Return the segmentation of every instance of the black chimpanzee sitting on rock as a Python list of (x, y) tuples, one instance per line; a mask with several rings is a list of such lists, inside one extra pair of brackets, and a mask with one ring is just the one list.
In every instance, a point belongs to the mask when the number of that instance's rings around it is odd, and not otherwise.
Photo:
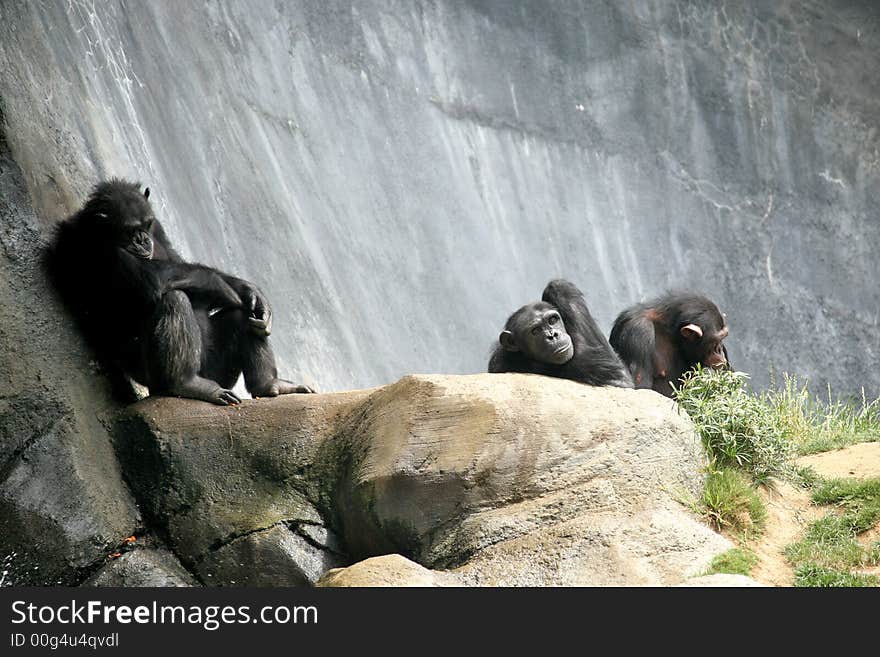
[(574, 284), (561, 278), (549, 282), (543, 292), (542, 301), (523, 306), (509, 317), (489, 362), (488, 371), (492, 373), (505, 372), (533, 373), (568, 379), (591, 385), (609, 385), (628, 388), (634, 387), (631, 376), (608, 342), (591, 315), (581, 292)]
[(630, 370), (637, 388), (652, 389), (668, 397), (673, 397), (675, 388), (681, 385), (684, 374), (699, 365), (708, 368), (731, 368), (724, 342), (729, 332), (725, 317), (711, 300), (700, 294), (692, 292), (671, 292), (650, 301), (637, 304), (621, 312), (615, 321), (609, 339), (610, 343)]
[(241, 399), (231, 390), (243, 372), (245, 387), (254, 397), (313, 392), (310, 388), (278, 378), (273, 354), (267, 339), (271, 331), (272, 314), (264, 295), (252, 284), (205, 266), (184, 261), (171, 246), (149, 203), (149, 188), (141, 193), (139, 184), (113, 178), (97, 185), (83, 208), (60, 224), (56, 239), (48, 253), (49, 269), (56, 286), (120, 392), (121, 373), (148, 387), (152, 394), (185, 397), (225, 405), (238, 403)]

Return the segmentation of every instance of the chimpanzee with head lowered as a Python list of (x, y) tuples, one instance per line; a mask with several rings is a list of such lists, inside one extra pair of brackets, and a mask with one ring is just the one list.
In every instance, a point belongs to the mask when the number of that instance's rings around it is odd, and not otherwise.
[(683, 375), (698, 364), (710, 368), (730, 368), (726, 349), (723, 343), (729, 331), (725, 318), (714, 303), (704, 296), (689, 291), (668, 294), (648, 302), (637, 304), (625, 310), (617, 317), (610, 335), (610, 342), (631, 372), (637, 388), (653, 389), (668, 397), (673, 397), (673, 386), (679, 386)]
[(488, 372), (514, 372), (533, 373), (568, 379), (591, 385), (607, 385), (632, 388), (633, 382), (628, 372), (611, 347), (588, 310), (583, 295), (575, 285), (563, 279), (557, 279), (549, 282), (544, 290), (541, 301), (524, 306), (512, 314), (507, 321), (489, 362)]
[(184, 262), (172, 247), (149, 202), (149, 188), (142, 193), (138, 184), (114, 178), (96, 186), (83, 208), (60, 224), (53, 247), (47, 252), (50, 272), (58, 290), (114, 381), (117, 393), (124, 393), (123, 374), (148, 387), (153, 394), (192, 398), (223, 405), (238, 403), (240, 399), (231, 389), (242, 372), (246, 388), (254, 397), (313, 391), (278, 378), (273, 354), (268, 342), (273, 315), (263, 294), (250, 283), (200, 264)]

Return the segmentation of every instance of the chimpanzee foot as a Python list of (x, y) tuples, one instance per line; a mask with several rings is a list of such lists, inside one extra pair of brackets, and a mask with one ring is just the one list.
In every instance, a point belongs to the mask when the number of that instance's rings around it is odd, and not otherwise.
[(225, 389), (220, 389), (217, 396), (207, 400), (219, 405), (236, 405), (241, 403), (241, 399), (231, 390)]
[(315, 393), (315, 390), (308, 386), (304, 385), (298, 385), (286, 380), (280, 379), (276, 379), (265, 386), (250, 391), (254, 397), (274, 397), (284, 394), (302, 394)]
[(169, 392), (175, 396), (200, 400), (224, 406), (240, 404), (241, 400), (232, 390), (223, 388), (211, 380), (199, 377), (195, 377), (190, 381), (180, 384)]

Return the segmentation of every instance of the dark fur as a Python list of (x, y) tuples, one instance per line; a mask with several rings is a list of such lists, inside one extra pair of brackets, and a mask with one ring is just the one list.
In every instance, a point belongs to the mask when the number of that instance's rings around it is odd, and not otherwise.
[(65, 302), (120, 391), (131, 386), (120, 386), (124, 374), (150, 388), (151, 393), (195, 398), (220, 404), (236, 403), (239, 399), (231, 390), (242, 372), (247, 390), (254, 396), (273, 396), (280, 393), (311, 391), (278, 378), (273, 355), (267, 340), (271, 325), (271, 312), (263, 295), (252, 284), (199, 264), (185, 262), (172, 247), (159, 221), (154, 219), (148, 230), (145, 223), (141, 233), (149, 233), (154, 246), (151, 260), (137, 256), (124, 249), (122, 225), (152, 218), (152, 208), (137, 184), (113, 178), (97, 185), (82, 209), (60, 224), (55, 241), (47, 254), (50, 273)]
[(533, 373), (568, 379), (595, 386), (609, 385), (628, 388), (633, 388), (633, 382), (628, 372), (613, 350), (591, 315), (581, 292), (574, 284), (562, 279), (556, 279), (548, 283), (543, 292), (541, 302), (527, 305), (512, 314), (505, 323), (505, 329), (517, 334), (520, 316), (534, 308), (541, 309), (552, 306), (558, 311), (574, 345), (574, 356), (566, 363), (559, 365), (534, 360), (521, 351), (515, 352), (507, 351), (499, 344), (495, 347), (488, 366), (488, 371), (493, 373), (504, 372)]
[[(668, 397), (673, 397), (673, 385), (679, 386), (683, 375), (706, 358), (706, 339), (726, 327), (726, 321), (715, 304), (703, 295), (691, 292), (671, 292), (653, 300), (635, 305), (621, 312), (615, 321), (609, 340), (630, 371), (638, 388), (653, 389)], [(703, 340), (691, 342), (682, 337), (681, 328), (690, 324), (696, 324), (704, 331)], [(727, 352), (722, 343), (723, 355), (727, 361)]]

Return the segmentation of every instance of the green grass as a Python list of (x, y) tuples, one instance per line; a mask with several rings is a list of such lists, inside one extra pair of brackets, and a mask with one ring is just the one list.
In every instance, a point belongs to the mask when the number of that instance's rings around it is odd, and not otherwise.
[(858, 541), (850, 518), (832, 513), (810, 524), (801, 540), (786, 547), (785, 556), (794, 567), (809, 563), (828, 568), (855, 568), (868, 564), (867, 554)]
[(800, 456), (837, 449), (861, 442), (880, 441), (880, 398), (868, 402), (863, 391), (860, 399), (834, 399), (829, 388), (826, 400), (819, 399), (809, 393), (806, 385), (800, 384), (796, 378), (786, 374), (782, 384), (762, 393), (760, 398), (788, 428), (793, 447)]
[(824, 480), (811, 466), (800, 466), (793, 468), (791, 479), (792, 483), (806, 489), (814, 488)]
[(719, 573), (749, 575), (752, 569), (758, 562), (758, 557), (752, 552), (748, 550), (740, 548), (733, 548), (714, 558), (705, 574), (708, 575)]
[(745, 474), (733, 468), (724, 468), (710, 471), (707, 477), (703, 494), (697, 506), (697, 511), (702, 513), (716, 529), (728, 529), (745, 537), (759, 533), (763, 530), (766, 519), (766, 509), (753, 485)]
[(858, 507), (871, 507), (880, 505), (880, 478), (862, 479), (836, 478), (820, 480), (813, 486), (812, 501), (817, 504), (835, 504), (849, 508)]
[(820, 566), (812, 563), (806, 563), (796, 568), (794, 585), (798, 587), (871, 587), (878, 586), (878, 580), (877, 576), (848, 572)]

